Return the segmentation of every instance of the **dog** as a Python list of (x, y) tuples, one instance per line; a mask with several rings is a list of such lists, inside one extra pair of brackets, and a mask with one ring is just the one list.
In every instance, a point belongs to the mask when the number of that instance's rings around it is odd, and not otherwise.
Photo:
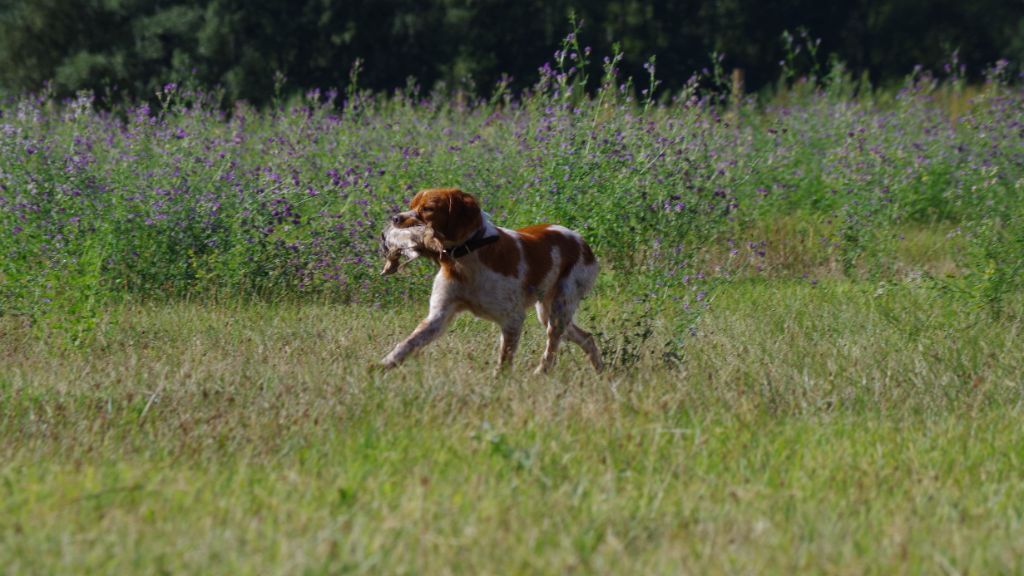
[(545, 373), (554, 366), (557, 352), (563, 336), (584, 350), (595, 370), (603, 370), (601, 354), (592, 335), (574, 323), (574, 316), (581, 301), (594, 285), (600, 267), (593, 252), (578, 232), (557, 225), (543, 224), (512, 230), (495, 226), (473, 196), (456, 188), (438, 188), (419, 191), (412, 200), (408, 210), (393, 215), (381, 236), (386, 260), (382, 274), (392, 274), (401, 267), (400, 258), (429, 257), (441, 266), (433, 282), (428, 315), (407, 338), (398, 344), (381, 362), (384, 367), (393, 369), (411, 354), (439, 337), (456, 314), (468, 310), (478, 317), (495, 322), (501, 329), (498, 372), (510, 366), (518, 346), (527, 308), (532, 305), (547, 334), (546, 348), (535, 373)]

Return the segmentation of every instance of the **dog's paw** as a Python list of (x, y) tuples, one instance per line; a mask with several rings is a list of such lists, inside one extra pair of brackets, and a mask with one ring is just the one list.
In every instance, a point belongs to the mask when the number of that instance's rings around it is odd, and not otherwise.
[(383, 373), (395, 368), (398, 364), (384, 360), (380, 360), (382, 361), (368, 363), (365, 368), (368, 374), (379, 373)]

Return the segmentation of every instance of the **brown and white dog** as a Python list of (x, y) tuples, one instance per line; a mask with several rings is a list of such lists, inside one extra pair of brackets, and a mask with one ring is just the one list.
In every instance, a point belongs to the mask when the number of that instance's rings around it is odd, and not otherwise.
[(411, 258), (426, 256), (438, 262), (441, 267), (434, 280), (428, 315), (407, 338), (397, 345), (381, 362), (386, 367), (394, 367), (412, 353), (440, 336), (452, 318), (464, 309), (501, 327), (499, 369), (510, 365), (519, 342), (527, 307), (535, 305), (538, 318), (547, 331), (547, 345), (536, 373), (547, 372), (553, 365), (562, 336), (582, 347), (596, 370), (603, 369), (602, 359), (593, 337), (574, 323), (574, 315), (580, 302), (592, 287), (598, 273), (598, 265), (593, 253), (578, 233), (561, 226), (544, 224), (513, 230), (495, 226), (481, 209), (474, 197), (455, 188), (421, 190), (411, 201), (410, 210), (393, 215), (382, 237), (387, 259), (383, 275), (397, 271), (400, 256)]

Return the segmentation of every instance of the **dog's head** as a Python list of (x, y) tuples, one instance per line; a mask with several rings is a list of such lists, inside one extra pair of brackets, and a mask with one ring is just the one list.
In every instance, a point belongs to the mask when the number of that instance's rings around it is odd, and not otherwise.
[(439, 253), (446, 249), (463, 243), (477, 231), (483, 223), (482, 211), (474, 197), (455, 188), (426, 189), (417, 193), (410, 204), (410, 210), (394, 215), (391, 220), (393, 227), (404, 228), (420, 225), (425, 225), (424, 243), (425, 247)]
[(474, 196), (455, 188), (440, 188), (419, 191), (411, 202), (409, 210), (393, 215), (382, 237), (387, 262), (382, 273), (387, 274), (399, 269), (398, 259), (402, 256), (431, 254), (438, 257), (447, 249), (465, 243), (483, 224), (483, 214)]

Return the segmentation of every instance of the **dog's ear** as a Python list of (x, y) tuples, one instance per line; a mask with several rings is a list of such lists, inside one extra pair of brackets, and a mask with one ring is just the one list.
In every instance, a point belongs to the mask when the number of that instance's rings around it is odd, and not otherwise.
[(421, 190), (416, 193), (413, 198), (409, 204), (410, 208), (415, 209), (417, 208), (424, 202), (425, 196), (429, 194), (432, 190)]
[(433, 234), (433, 238), (442, 243), (459, 244), (469, 238), (483, 223), (482, 211), (474, 197), (455, 188), (424, 190), (417, 194), (410, 205), (417, 212)]
[(448, 195), (447, 217), (441, 232), (444, 239), (457, 244), (464, 242), (483, 225), (482, 212), (475, 198), (471, 195), (458, 190), (454, 190)]

